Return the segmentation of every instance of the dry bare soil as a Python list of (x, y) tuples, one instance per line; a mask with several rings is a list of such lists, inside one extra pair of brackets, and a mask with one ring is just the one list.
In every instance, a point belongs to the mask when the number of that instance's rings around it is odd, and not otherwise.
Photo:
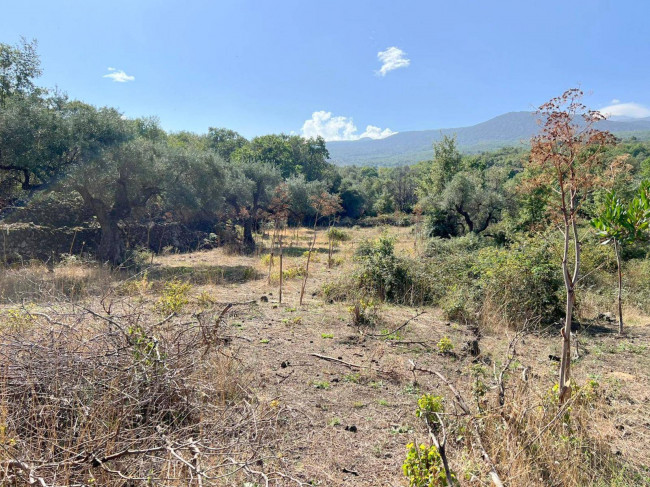
[[(36, 313), (71, 315), (82, 306), (104, 315), (109, 301), (115, 315), (126, 306), (136, 307), (161, 320), (164, 314), (156, 313), (165, 280), (176, 278), (190, 282), (189, 301), (170, 323), (187, 322), (209, 314), (211, 321), (231, 302), (218, 330), (224, 340), (219, 351), (237, 367), (207, 369), (205, 380), (223, 383), (232, 379), (227, 374), (237, 374), (236, 382), (244, 397), (258, 412), (259, 424), (246, 423), (247, 435), (236, 450), (219, 458), (232, 458), (232, 469), (220, 468), (219, 474), (233, 473), (215, 480), (204, 479), (203, 485), (306, 485), (407, 486), (401, 470), (408, 442), (428, 442), (427, 431), (414, 413), (421, 393), (442, 394), (451, 410), (453, 401), (449, 389), (434, 376), (424, 373), (413, 374), (411, 361), (421, 368), (442, 372), (472, 405), (475, 367), (479, 362), (490, 375), (505, 362), (513, 331), (495, 330), (481, 333), (479, 358), (471, 355), (465, 345), (476, 338), (476, 330), (463, 324), (446, 321), (439, 310), (380, 304), (374, 328), (352, 326), (349, 303), (325, 301), (319, 290), (333, 280), (350, 278), (354, 269), (353, 254), (360, 241), (387, 232), (397, 237), (397, 250), (408, 255), (418, 252), (411, 228), (351, 229), (352, 239), (335, 249), (335, 265), (328, 269), (325, 236), (322, 231), (316, 245), (316, 258), (312, 260), (304, 305), (298, 305), (302, 277), (287, 274), (280, 304), (277, 274), (270, 284), (267, 279), (268, 265), (260, 256), (230, 256), (221, 249), (156, 257), (146, 276), (130, 277), (128, 286), (86, 264), (66, 264), (48, 273), (43, 267), (6, 271), (3, 285), (5, 313), (18, 313), (22, 305), (16, 300), (22, 293), (35, 321), (47, 328), (49, 320)], [(611, 450), (639, 469), (650, 464), (650, 318), (628, 309), (628, 334), (620, 339), (615, 333), (615, 323), (591, 321), (578, 332), (579, 356), (572, 367), (576, 382), (597, 381), (601, 401), (591, 414), (592, 431)], [(531, 385), (527, 392), (542, 399), (555, 384), (558, 364), (548, 356), (559, 355), (560, 340), (557, 328), (549, 328), (530, 332), (516, 344), (517, 357), (511, 373), (515, 382), (525, 372)], [(452, 465), (465, 485), (486, 485), (485, 467), (461, 453), (468, 440), (451, 437), (448, 447)], [(284, 255), (285, 270), (303, 266), (311, 232), (306, 229), (285, 238), (293, 243)], [(80, 282), (80, 295), (73, 304), (59, 295), (70, 283)], [(497, 466), (503, 477), (517, 486), (517, 463)], [(452, 353), (440, 354), (437, 343), (446, 336), (454, 346)], [(180, 485), (184, 482), (158, 481), (155, 485)], [(251, 427), (266, 431), (256, 436), (250, 433)], [(2, 357), (3, 366), (10, 366), (12, 357)], [(191, 452), (178, 452), (190, 461)], [(22, 440), (3, 438), (6, 444)], [(31, 284), (19, 283), (30, 275)], [(38, 296), (36, 288), (48, 290)]]

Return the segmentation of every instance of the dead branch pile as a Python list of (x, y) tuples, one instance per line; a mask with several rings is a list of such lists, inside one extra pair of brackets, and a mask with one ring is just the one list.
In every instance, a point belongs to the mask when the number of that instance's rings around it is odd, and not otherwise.
[(101, 312), (73, 307), (68, 312), (49, 310), (47, 314), (26, 311), (22, 323), (0, 328), (0, 484), (5, 485), (59, 486), (64, 485), (218, 485), (246, 479), (265, 480), (264, 458), (273, 448), (276, 428), (287, 411), (258, 404), (243, 382), (244, 372), (232, 347), (219, 331), (224, 313), (205, 314), (185, 322), (172, 315), (151, 323), (152, 315), (134, 307), (122, 311)]

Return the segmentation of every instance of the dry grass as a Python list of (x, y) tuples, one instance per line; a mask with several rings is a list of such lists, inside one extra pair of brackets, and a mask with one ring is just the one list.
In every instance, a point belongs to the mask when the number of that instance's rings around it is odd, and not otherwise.
[[(440, 310), (431, 308), (402, 327), (417, 311), (406, 306), (380, 305), (375, 328), (352, 326), (348, 303), (323, 301), (318, 291), (334, 279), (349, 279), (354, 251), (363, 238), (375, 238), (385, 230), (396, 236), (398, 253), (416, 255), (411, 228), (369, 228), (349, 230), (352, 239), (337, 249), (343, 264), (328, 270), (326, 257), (311, 263), (305, 305), (299, 308), (300, 279), (285, 280), (282, 305), (277, 302), (278, 286), (267, 282), (268, 264), (259, 256), (230, 255), (220, 249), (188, 254), (158, 256), (147, 273), (126, 277), (89, 264), (68, 264), (51, 272), (40, 266), (5, 271), (0, 287), (5, 304), (0, 331), (1, 384), (0, 389), (0, 452), (4, 478), (22, 486), (42, 476), (46, 486), (91, 485), (267, 485), (406, 485), (401, 470), (407, 443), (426, 441), (428, 435), (413, 413), (420, 393), (443, 394), (449, 407), (453, 401), (446, 387), (433, 376), (419, 376), (415, 386), (408, 362), (443, 372), (475, 408), (476, 359), (463, 346), (477, 337), (473, 328), (443, 320)], [(577, 383), (598, 382), (597, 394), (588, 401), (574, 401), (568, 426), (548, 395), (555, 381), (557, 365), (547, 357), (558, 352), (559, 338), (554, 330), (527, 335), (517, 347), (518, 355), (508, 370), (504, 407), (495, 404), (494, 373), (503, 363), (508, 342), (497, 329), (479, 340), (488, 393), (482, 398), (481, 435), (507, 486), (598, 485), (596, 475), (609, 476), (603, 486), (641, 485), (650, 450), (648, 352), (650, 345), (650, 321), (642, 313), (629, 311), (630, 336), (621, 341), (608, 331), (616, 326), (600, 322), (580, 331), (581, 357), (572, 366)], [(451, 463), (464, 485), (487, 485), (486, 468), (463, 426), (464, 418), (449, 418), (459, 427), (450, 446)], [(169, 278), (192, 284), (178, 315), (165, 321), (157, 306)], [(292, 231), (285, 238), (297, 247), (284, 253), (284, 269), (300, 268), (311, 230)], [(64, 278), (85, 284), (71, 303), (61, 283)], [(101, 462), (92, 461), (129, 449), (152, 450)], [(450, 338), (454, 353), (438, 354), (436, 345), (444, 337)], [(316, 247), (327, 250), (325, 232), (321, 232)], [(577, 459), (568, 470), (562, 462), (566, 457)], [(227, 303), (247, 303), (234, 306), (218, 319)], [(529, 381), (519, 378), (526, 367)], [(312, 354), (334, 358), (329, 362)]]

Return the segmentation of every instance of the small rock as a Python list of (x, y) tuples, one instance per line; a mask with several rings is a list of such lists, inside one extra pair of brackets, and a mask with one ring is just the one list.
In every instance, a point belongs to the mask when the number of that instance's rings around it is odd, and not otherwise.
[(347, 431), (351, 431), (349, 432), (356, 433), (357, 431), (357, 427), (354, 425), (350, 425), (352, 426), (346, 426), (345, 429)]
[(479, 343), (478, 340), (471, 340), (466, 343), (465, 348), (472, 356), (478, 356), (480, 353)]

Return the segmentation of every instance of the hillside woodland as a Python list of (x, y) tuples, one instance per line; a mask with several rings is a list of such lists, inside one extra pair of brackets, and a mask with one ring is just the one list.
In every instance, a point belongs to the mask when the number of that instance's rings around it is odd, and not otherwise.
[(464, 155), (454, 134), (444, 134), (416, 164), (393, 167), (333, 165), (326, 141), (279, 133), (248, 139), (228, 128), (210, 128), (206, 134), (164, 131), (155, 118), (128, 118), (112, 107), (96, 107), (34, 83), (41, 70), (35, 41), (0, 45), (0, 225), (4, 243), (0, 276), (0, 484), (13, 486), (150, 485), (362, 485), (650, 486), (650, 244), (650, 142), (610, 134), (600, 114), (582, 105), (580, 90), (571, 89), (539, 107), (539, 128), (526, 145)]

